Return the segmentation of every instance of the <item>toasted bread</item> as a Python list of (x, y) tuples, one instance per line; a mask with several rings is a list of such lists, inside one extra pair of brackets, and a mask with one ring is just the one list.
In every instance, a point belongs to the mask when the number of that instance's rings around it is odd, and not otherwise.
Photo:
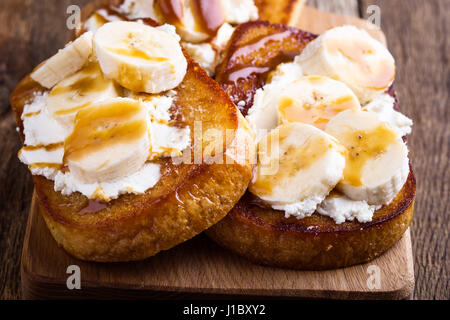
[[(251, 176), (252, 166), (249, 161), (228, 161), (224, 164), (208, 164), (208, 156), (204, 157), (200, 164), (186, 164), (174, 165), (171, 158), (161, 159), (162, 177), (156, 185), (141, 195), (127, 194), (109, 202), (106, 207), (94, 212), (85, 209), (95, 204), (79, 193), (74, 193), (68, 196), (54, 190), (54, 182), (40, 176), (33, 176), (42, 214), (55, 240), (68, 252), (79, 259), (104, 262), (141, 260), (174, 246), (193, 237), (217, 222), (224, 217), (244, 193)], [(236, 144), (238, 140), (252, 138), (240, 113), (223, 90), (194, 62), (187, 56), (188, 62), (188, 71), (183, 81), (175, 90), (177, 94), (176, 101), (172, 107), (175, 115), (174, 124), (190, 125), (192, 135), (194, 121), (201, 121), (203, 133), (212, 128), (220, 131), (243, 129), (225, 142), (226, 156), (238, 160)], [(20, 118), (25, 104), (31, 99), (34, 92), (45, 90), (27, 76), (19, 84), (11, 96), (11, 104), (23, 140), (23, 125)], [(203, 151), (207, 143), (216, 143), (210, 140), (203, 142)]]
[(301, 10), (307, 0), (255, 0), (255, 4), (258, 8), (259, 14), (259, 20), (264, 20), (268, 21), (272, 23), (278, 23), (288, 25), (294, 25), (298, 20), (300, 16)]
[[(244, 196), (225, 218), (205, 232), (209, 237), (222, 246), (257, 263), (274, 266), (314, 270), (337, 268), (356, 264), (368, 261), (380, 255), (400, 239), (411, 223), (416, 188), (414, 175), (411, 170), (407, 181), (392, 203), (376, 211), (372, 221), (368, 223), (350, 222), (336, 224), (333, 219), (315, 212), (312, 216), (298, 220), (292, 217), (288, 219), (284, 217), (284, 212), (275, 210), (267, 206), (248, 191)], [(264, 85), (267, 75), (279, 62), (291, 59), (302, 51), (306, 44), (317, 36), (310, 33), (279, 25), (274, 25), (264, 22), (251, 22), (238, 27), (225, 54), (225, 60), (217, 69), (216, 78), (235, 103), (245, 101), (241, 109), (245, 115), (252, 104), (255, 91)], [(231, 82), (230, 75), (239, 71), (241, 78)], [(260, 71), (259, 73), (243, 72), (241, 70)], [(395, 97), (392, 87), (388, 92)], [(267, 37), (272, 37), (270, 41), (266, 41)], [(237, 56), (237, 52), (246, 52)], [(283, 37), (273, 36), (285, 34)]]
[[(238, 105), (241, 112), (245, 115), (253, 103), (253, 98), (256, 90), (264, 85), (268, 73), (280, 63), (290, 61), (303, 50), (307, 43), (316, 38), (316, 35), (300, 30), (280, 24), (272, 24), (266, 21), (257, 21), (242, 24), (236, 29), (224, 54), (224, 59), (222, 63), (217, 66), (215, 79), (229, 95), (234, 103)], [(238, 103), (242, 101), (246, 104)]]

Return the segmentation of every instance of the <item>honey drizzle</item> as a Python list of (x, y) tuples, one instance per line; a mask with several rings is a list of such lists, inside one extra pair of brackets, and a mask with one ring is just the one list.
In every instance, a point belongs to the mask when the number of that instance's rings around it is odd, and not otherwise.
[[(220, 0), (192, 0), (192, 6), (195, 23), (195, 30), (201, 32), (208, 34), (211, 38), (216, 35), (218, 29), (222, 26), (225, 21), (225, 18)], [(158, 3), (162, 14), (164, 17), (167, 23), (177, 26), (182, 26), (182, 22), (184, 15), (184, 7), (181, 0), (160, 0)]]
[(182, 5), (180, 0), (159, 0), (158, 2), (161, 12), (165, 19), (167, 23), (177, 26), (180, 26), (182, 20), (184, 15), (184, 9)]
[(154, 61), (159, 62), (167, 61), (168, 59), (164, 57), (152, 57), (148, 55), (145, 51), (132, 47), (130, 48), (105, 48), (109, 51), (117, 54), (135, 58), (138, 58), (150, 61)]
[[(250, 185), (250, 189), (254, 194), (261, 195), (272, 195), (274, 187), (281, 181), (294, 176), (300, 171), (308, 169), (319, 157), (326, 153), (329, 149), (333, 147), (333, 144), (327, 142), (324, 137), (309, 137), (302, 145), (296, 146), (291, 146), (277, 158), (276, 154), (280, 150), (270, 142), (271, 138), (263, 139), (258, 145), (258, 157), (257, 180)], [(261, 157), (270, 158), (272, 166), (272, 161), (278, 161), (278, 172), (271, 174), (262, 174), (262, 168)], [(286, 137), (291, 132), (282, 127), (278, 130), (279, 134), (278, 143), (281, 145)]]
[(285, 97), (280, 98), (278, 109), (284, 119), (291, 122), (299, 122), (313, 125), (323, 130), (331, 118), (343, 111), (348, 109), (357, 110), (358, 106), (352, 96), (345, 96), (326, 103), (314, 104), (311, 105), (305, 104), (301, 106), (291, 98)]
[(88, 200), (87, 205), (79, 211), (76, 214), (83, 215), (91, 213), (96, 213), (106, 208), (107, 208), (108, 205), (105, 203), (100, 201), (94, 200)]
[(58, 142), (60, 143), (56, 143), (45, 145), (37, 145), (33, 146), (29, 145), (23, 147), (22, 149), (26, 151), (32, 151), (41, 149), (45, 149), (47, 151), (53, 151), (57, 149), (61, 148), (64, 146), (64, 142)]
[(240, 56), (244, 56), (259, 50), (265, 48), (268, 42), (273, 41), (281, 41), (291, 35), (291, 31), (285, 31), (283, 32), (274, 34), (262, 37), (253, 42), (242, 47), (241, 47), (234, 52), (230, 59), (231, 61), (240, 57)]
[(394, 131), (389, 128), (383, 123), (372, 130), (368, 131), (349, 131), (340, 139), (348, 149), (348, 152), (346, 156), (346, 165), (344, 171), (344, 181), (353, 186), (362, 186), (362, 180), (361, 182), (363, 168), (369, 159), (375, 159), (386, 152), (388, 146), (395, 142), (397, 137)]
[(142, 136), (148, 130), (146, 120), (130, 120), (138, 114), (143, 111), (142, 106), (138, 103), (126, 101), (121, 101), (82, 110), (77, 114), (74, 129), (71, 135), (66, 139), (65, 146), (65, 150), (63, 163), (67, 163), (67, 160), (78, 160), (95, 152), (116, 144), (120, 144), (135, 140)]
[(337, 39), (328, 39), (326, 42), (326, 46), (330, 53), (335, 55), (340, 54), (350, 61), (355, 62), (359, 69), (359, 74), (364, 75), (360, 78), (361, 83), (365, 83), (366, 88), (378, 90), (387, 89), (387, 86), (395, 79), (395, 66), (390, 60), (383, 58), (375, 65), (372, 60), (370, 63), (366, 58), (369, 55), (374, 54), (374, 48), (367, 42), (361, 43), (361, 41), (341, 41)]
[(193, 0), (193, 8), (194, 14), (198, 29), (203, 32), (213, 37), (217, 33), (218, 29), (222, 26), (225, 21), (225, 17), (223, 11), (220, 0)]

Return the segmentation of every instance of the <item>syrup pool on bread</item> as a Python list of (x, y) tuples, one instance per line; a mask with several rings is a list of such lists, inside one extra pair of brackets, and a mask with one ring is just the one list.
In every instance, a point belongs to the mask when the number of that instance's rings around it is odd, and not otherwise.
[(87, 32), (42, 64), (31, 74), (31, 78), (47, 89), (35, 94), (34, 98), (25, 105), (22, 116), (24, 131), (24, 146), (19, 152), (20, 161), (28, 165), (32, 175), (41, 175), (53, 181), (55, 190), (67, 195), (78, 192), (93, 200), (107, 202), (125, 193), (140, 194), (153, 187), (161, 177), (160, 160), (166, 157), (179, 156), (190, 144), (190, 128), (180, 126), (172, 121), (171, 107), (176, 96), (176, 87), (182, 82), (187, 70), (187, 62), (182, 51), (178, 36), (166, 28), (156, 28), (136, 22), (115, 21), (104, 25), (94, 34)]
[(331, 29), (309, 43), (293, 62), (281, 64), (270, 73), (266, 84), (256, 91), (253, 104), (246, 117), (258, 137), (258, 161), (249, 190), (273, 209), (284, 211), (286, 218), (293, 216), (299, 219), (317, 213), (331, 217), (338, 224), (355, 219), (362, 223), (371, 221), (375, 211), (392, 201), (406, 182), (409, 172), (408, 148), (402, 137), (411, 132), (412, 121), (394, 109), (395, 99), (386, 93), (395, 78), (395, 61), (385, 46), (373, 38), (366, 32), (350, 25)]
[(104, 24), (111, 21), (122, 20), (133, 20), (142, 21), (142, 19), (149, 18), (161, 24), (169, 24), (175, 27), (182, 40), (182, 45), (188, 53), (208, 74), (213, 75), (216, 67), (222, 60), (222, 53), (233, 33), (236, 25), (242, 23), (258, 19), (258, 10), (253, 0), (117, 0), (112, 0), (110, 4), (97, 10), (85, 21), (83, 30), (94, 32)]

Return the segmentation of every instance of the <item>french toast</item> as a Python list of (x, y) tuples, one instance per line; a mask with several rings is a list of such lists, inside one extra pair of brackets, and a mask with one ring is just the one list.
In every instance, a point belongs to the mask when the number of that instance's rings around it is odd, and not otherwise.
[(255, 3), (258, 8), (259, 12), (259, 20), (268, 21), (272, 23), (276, 23), (288, 25), (294, 25), (298, 20), (300, 16), (301, 10), (307, 0), (255, 0)]
[[(77, 192), (67, 195), (54, 191), (54, 182), (42, 176), (33, 175), (33, 179), (42, 214), (51, 233), (57, 242), (69, 253), (79, 259), (102, 262), (129, 261), (145, 259), (159, 252), (170, 248), (195, 236), (223, 218), (243, 194), (251, 177), (252, 166), (250, 161), (229, 161), (225, 164), (211, 164), (208, 160), (210, 155), (204, 153), (203, 161), (197, 164), (174, 164), (171, 158), (163, 158), (159, 160), (161, 167), (161, 178), (154, 187), (141, 194), (125, 194), (105, 204), (90, 200), (85, 196)], [(222, 156), (239, 160), (237, 141), (245, 141), (252, 138), (240, 113), (223, 90), (194, 62), (186, 55), (188, 65), (186, 74), (181, 84), (174, 89), (177, 95), (176, 101), (171, 107), (175, 115), (174, 124), (193, 127), (195, 121), (202, 121), (202, 133), (213, 128), (220, 131), (229, 130), (235, 134), (224, 142), (211, 139), (202, 141), (203, 151), (211, 143), (223, 143), (225, 150)], [(24, 106), (36, 93), (45, 90), (28, 75), (19, 84), (12, 94), (10, 100), (21, 136), (24, 141), (23, 123), (21, 117)]]
[[(293, 217), (286, 218), (284, 211), (275, 210), (259, 198), (248, 191), (226, 217), (217, 224), (207, 230), (206, 234), (218, 244), (256, 263), (273, 266), (307, 270), (317, 270), (337, 268), (362, 263), (373, 259), (382, 254), (400, 239), (411, 223), (415, 196), (416, 184), (411, 167), (409, 175), (403, 187), (391, 203), (375, 211), (371, 222), (348, 221), (338, 224), (332, 219), (317, 212), (301, 219)], [(240, 25), (235, 32), (226, 51), (223, 63), (217, 67), (216, 79), (245, 115), (253, 104), (254, 93), (265, 84), (270, 73), (279, 63), (292, 61), (294, 56), (300, 54), (306, 45), (317, 37), (316, 35), (282, 25), (276, 25), (257, 21)], [(396, 97), (392, 86), (387, 93)], [(397, 99), (394, 108), (399, 108)]]

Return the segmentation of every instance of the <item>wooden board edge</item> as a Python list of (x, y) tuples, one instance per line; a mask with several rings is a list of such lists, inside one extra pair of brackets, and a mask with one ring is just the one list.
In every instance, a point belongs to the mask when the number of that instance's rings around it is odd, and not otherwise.
[[(414, 273), (411, 240), (409, 227), (397, 245), (404, 246), (406, 253), (406, 274), (402, 277), (398, 287), (390, 290), (356, 291), (335, 290), (327, 288), (321, 289), (290, 289), (289, 293), (285, 289), (269, 290), (253, 289), (187, 288), (164, 286), (149, 286), (142, 288), (131, 286), (116, 288), (110, 284), (101, 285), (87, 281), (82, 281), (82, 290), (68, 290), (63, 279), (50, 278), (34, 273), (31, 265), (27, 264), (29, 252), (27, 243), (30, 239), (32, 229), (36, 224), (37, 219), (43, 219), (41, 215), (36, 192), (34, 192), (28, 220), (21, 260), (21, 275), (22, 299), (115, 299), (119, 298), (136, 299), (179, 299), (188, 297), (195, 299), (228, 299), (232, 298), (241, 299), (255, 298), (270, 299), (350, 299), (359, 300), (370, 299), (377, 300), (386, 299), (399, 300), (408, 298), (414, 288)], [(60, 292), (65, 292), (65, 296), (61, 296)]]

